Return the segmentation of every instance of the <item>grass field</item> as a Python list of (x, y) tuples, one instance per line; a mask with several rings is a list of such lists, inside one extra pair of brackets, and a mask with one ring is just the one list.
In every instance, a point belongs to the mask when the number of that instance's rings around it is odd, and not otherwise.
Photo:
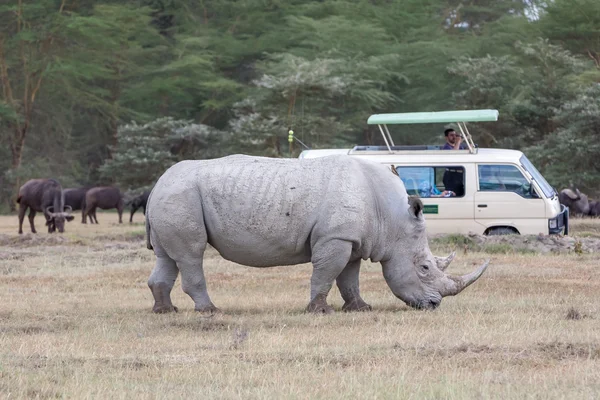
[[(364, 263), (360, 278), (363, 296), (376, 310), (369, 313), (337, 313), (326, 316), (307, 315), (303, 311), (308, 302), (310, 265), (261, 269), (240, 266), (224, 260), (212, 249), (206, 255), (205, 269), (212, 300), (224, 313), (208, 318), (193, 312), (193, 301), (182, 292), (179, 280), (173, 291), (173, 301), (180, 313), (159, 316), (151, 313), (152, 295), (145, 284), (153, 266), (153, 253), (145, 248), (142, 215), (135, 215), (136, 224), (117, 224), (116, 213), (98, 213), (99, 225), (83, 225), (76, 221), (68, 224), (64, 235), (42, 233), (17, 235), (17, 216), (0, 216), (0, 398), (49, 398), (156, 399), (161, 398), (328, 399), (459, 399), (466, 398), (527, 399), (600, 399), (600, 254), (560, 255), (459, 253), (449, 271), (459, 274), (469, 271), (489, 256), (493, 263), (481, 279), (458, 296), (446, 298), (435, 312), (411, 310), (391, 294), (384, 281), (378, 264)], [(600, 234), (600, 221), (574, 221), (573, 233)], [(335, 288), (328, 299), (340, 311), (343, 302)], [(440, 256), (453, 249), (442, 245), (432, 248)], [(39, 216), (36, 220), (39, 233), (46, 231)]]

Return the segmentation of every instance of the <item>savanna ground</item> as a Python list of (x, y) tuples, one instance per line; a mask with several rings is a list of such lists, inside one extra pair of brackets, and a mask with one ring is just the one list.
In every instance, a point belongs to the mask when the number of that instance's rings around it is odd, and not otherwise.
[[(281, 267), (260, 270), (236, 265), (221, 258), (212, 248), (206, 255), (205, 269), (212, 299), (225, 313), (206, 318), (193, 311), (193, 302), (181, 290), (179, 279), (172, 293), (178, 314), (155, 315), (150, 312), (153, 301), (146, 282), (153, 266), (153, 253), (145, 248), (142, 215), (135, 215), (136, 224), (117, 224), (116, 213), (98, 213), (100, 225), (83, 225), (76, 221), (69, 223), (65, 235), (48, 235), (40, 217), (36, 218), (39, 234), (17, 235), (17, 216), (0, 216), (0, 398), (299, 398), (403, 398), (457, 399), (462, 398), (600, 398), (600, 262), (598, 253), (537, 254), (493, 247), (486, 253), (460, 248), (450, 272), (464, 274), (490, 256), (492, 263), (482, 278), (458, 296), (446, 298), (435, 312), (412, 310), (390, 294), (377, 264), (364, 263), (361, 273), (362, 296), (375, 307), (373, 312), (316, 316), (303, 313), (308, 300), (311, 266)], [(600, 220), (574, 221), (573, 235), (600, 236)], [(457, 246), (456, 240), (437, 239), (431, 244), (435, 254), (446, 254)], [(343, 303), (335, 287), (328, 298), (339, 311)]]

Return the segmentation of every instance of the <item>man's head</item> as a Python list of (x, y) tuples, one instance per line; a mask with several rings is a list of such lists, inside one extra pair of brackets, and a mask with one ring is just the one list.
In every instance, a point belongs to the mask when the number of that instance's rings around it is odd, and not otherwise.
[(447, 142), (453, 144), (455, 143), (457, 138), (458, 138), (458, 134), (454, 131), (456, 130), (449, 128), (451, 129), (446, 129), (444, 132)]

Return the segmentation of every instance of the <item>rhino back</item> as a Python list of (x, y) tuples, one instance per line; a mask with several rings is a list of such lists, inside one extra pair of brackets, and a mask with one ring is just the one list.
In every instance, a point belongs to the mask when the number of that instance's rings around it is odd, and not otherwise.
[(154, 219), (158, 214), (171, 212), (172, 226), (180, 226), (172, 218), (190, 219), (190, 213), (178, 209), (196, 201), (202, 203), (196, 205), (211, 244), (226, 258), (245, 265), (262, 266), (294, 264), (310, 261), (310, 248), (316, 241), (337, 238), (352, 241), (359, 247), (373, 239), (374, 197), (369, 187), (369, 182), (359, 164), (349, 158), (325, 158), (310, 160), (261, 158), (237, 155), (209, 161), (187, 161), (175, 165), (160, 178), (152, 193), (148, 209), (153, 230)]

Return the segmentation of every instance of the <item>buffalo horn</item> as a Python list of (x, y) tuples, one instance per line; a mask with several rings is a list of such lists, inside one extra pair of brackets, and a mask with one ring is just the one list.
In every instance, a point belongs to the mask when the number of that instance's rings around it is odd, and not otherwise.
[(73, 212), (72, 211), (72, 207), (69, 205), (65, 205), (64, 208), (64, 212), (69, 213)]
[(46, 210), (46, 214), (51, 215), (53, 214), (53, 206), (47, 206), (45, 212)]
[(449, 281), (447, 285), (439, 292), (443, 297), (448, 296), (453, 296), (459, 293), (478, 279), (484, 272), (487, 268), (489, 264), (490, 260), (488, 259), (475, 271), (474, 271), (469, 274), (460, 277), (448, 276), (447, 277)]

